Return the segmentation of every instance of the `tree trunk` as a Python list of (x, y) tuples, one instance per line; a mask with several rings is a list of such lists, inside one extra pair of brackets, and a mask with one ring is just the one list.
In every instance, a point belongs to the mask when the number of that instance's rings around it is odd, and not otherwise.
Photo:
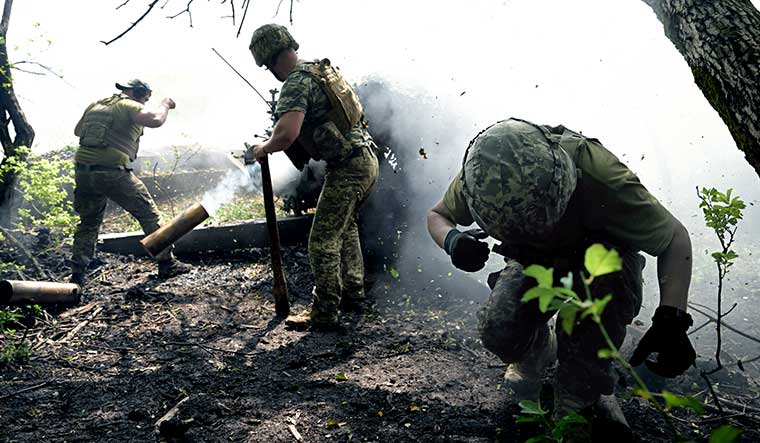
[[(5, 0), (2, 18), (0, 22), (0, 119), (0, 142), (4, 151), (3, 164), (11, 157), (21, 157), (20, 160), (25, 160), (26, 154), (18, 152), (18, 147), (27, 147), (31, 148), (35, 133), (25, 116), (15, 95), (10, 64), (8, 60), (6, 36), (8, 29), (13, 0)], [(0, 178), (0, 226), (9, 227), (12, 220), (12, 206), (17, 175), (14, 171), (5, 171)], [(13, 137), (10, 128), (11, 123), (13, 127)]]
[(748, 162), (760, 177), (760, 87), (758, 83), (760, 76), (760, 12), (747, 0), (642, 0), (652, 8), (664, 26), (665, 33), (683, 56), (692, 70), (697, 85), (728, 127), (739, 149), (743, 151)]

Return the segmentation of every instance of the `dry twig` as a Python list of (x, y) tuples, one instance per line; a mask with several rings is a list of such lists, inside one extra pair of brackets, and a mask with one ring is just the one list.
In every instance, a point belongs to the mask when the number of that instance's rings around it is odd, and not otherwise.
[(210, 353), (213, 351), (218, 352), (227, 353), (244, 356), (254, 356), (262, 354), (265, 351), (259, 351), (251, 353), (221, 349), (208, 346), (195, 342), (167, 342), (166, 345), (187, 346), (193, 346), (198, 347)]
[(81, 322), (73, 329), (69, 332), (61, 339), (55, 343), (61, 344), (66, 342), (72, 338), (83, 328), (96, 317), (99, 313), (103, 311), (104, 307), (98, 307), (89, 317)]
[(157, 4), (159, 0), (153, 0), (149, 5), (147, 10), (130, 26), (123, 32), (112, 39), (108, 41), (101, 41), (104, 45), (108, 45), (114, 42), (119, 39), (125, 35), (130, 31), (148, 15), (156, 4)]
[(51, 382), (47, 381), (36, 385), (19, 390), (12, 393), (1, 396), (0, 397), (0, 401), (3, 400), (13, 397), (20, 394), (41, 388), (48, 385)]
[(190, 7), (194, 0), (188, 0), (188, 2), (185, 9), (172, 16), (167, 16), (167, 18), (172, 19), (173, 19), (183, 14), (187, 13), (189, 18), (189, 25), (192, 29), (193, 25), (192, 12), (191, 13)]

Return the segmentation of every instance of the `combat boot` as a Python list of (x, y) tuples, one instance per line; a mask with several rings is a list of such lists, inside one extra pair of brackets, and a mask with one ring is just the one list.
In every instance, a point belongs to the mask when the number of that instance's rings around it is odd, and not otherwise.
[(169, 278), (190, 272), (192, 268), (191, 266), (176, 259), (177, 258), (171, 258), (173, 259), (158, 262), (158, 274), (159, 278)]
[(539, 399), (542, 383), (542, 377), (544, 370), (554, 363), (557, 358), (557, 344), (556, 335), (551, 327), (545, 336), (538, 339), (526, 354), (525, 358), (521, 361), (510, 364), (507, 368), (504, 375), (505, 386), (513, 391), (516, 399), (521, 400), (525, 399), (535, 401)]
[(84, 288), (84, 287), (86, 283), (86, 279), (84, 274), (79, 272), (72, 272), (72, 273), (69, 279), (69, 283), (74, 283), (81, 287), (79, 288)]
[(341, 329), (337, 312), (328, 313), (324, 312), (320, 312), (317, 308), (312, 307), (310, 311), (306, 311), (300, 314), (290, 316), (285, 320), (285, 324), (288, 329), (303, 331), (308, 329), (318, 331), (337, 331)]
[(592, 419), (592, 441), (596, 442), (609, 441), (605, 438), (613, 434), (617, 443), (628, 443), (634, 441), (633, 433), (614, 394), (602, 395), (592, 407), (593, 414)]
[(349, 293), (344, 292), (342, 296), (339, 304), (339, 308), (345, 312), (354, 312), (361, 313), (363, 310), (367, 299), (362, 290), (361, 292), (357, 292)]
[(600, 396), (593, 404), (589, 405), (559, 386), (555, 386), (555, 394), (554, 409), (552, 415), (555, 422), (568, 415), (575, 413), (587, 419), (590, 426), (578, 424), (573, 428), (569, 428), (567, 436), (570, 443), (590, 441), (595, 442), (608, 442), (611, 435), (615, 436), (616, 443), (632, 443), (634, 439), (633, 433), (614, 394)]

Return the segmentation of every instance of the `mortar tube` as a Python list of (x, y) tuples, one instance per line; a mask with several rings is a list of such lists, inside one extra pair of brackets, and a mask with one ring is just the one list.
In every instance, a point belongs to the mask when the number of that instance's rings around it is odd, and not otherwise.
[(199, 203), (195, 203), (173, 219), (168, 223), (162, 226), (157, 230), (141, 240), (140, 243), (150, 256), (154, 258), (209, 217), (209, 215), (205, 208)]
[(36, 281), (0, 280), (0, 304), (7, 305), (50, 304), (60, 303), (75, 304), (80, 301), (81, 288), (77, 285), (72, 283), (42, 282)]

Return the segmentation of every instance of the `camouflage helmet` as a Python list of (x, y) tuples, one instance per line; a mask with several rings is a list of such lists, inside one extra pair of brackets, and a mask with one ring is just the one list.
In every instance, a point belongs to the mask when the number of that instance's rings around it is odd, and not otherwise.
[(563, 215), (577, 182), (577, 173), (574, 163), (566, 151), (555, 142), (550, 141), (541, 127), (514, 118), (496, 123), (479, 134), (471, 141), (464, 158), (462, 171), (463, 189), (467, 204), (476, 223), (492, 237), (508, 244), (542, 244)]
[(274, 58), (283, 50), (290, 48), (298, 50), (299, 46), (287, 29), (283, 26), (275, 24), (265, 24), (255, 30), (253, 34), (249, 48), (255, 60), (257, 66), (268, 65), (272, 63)]

